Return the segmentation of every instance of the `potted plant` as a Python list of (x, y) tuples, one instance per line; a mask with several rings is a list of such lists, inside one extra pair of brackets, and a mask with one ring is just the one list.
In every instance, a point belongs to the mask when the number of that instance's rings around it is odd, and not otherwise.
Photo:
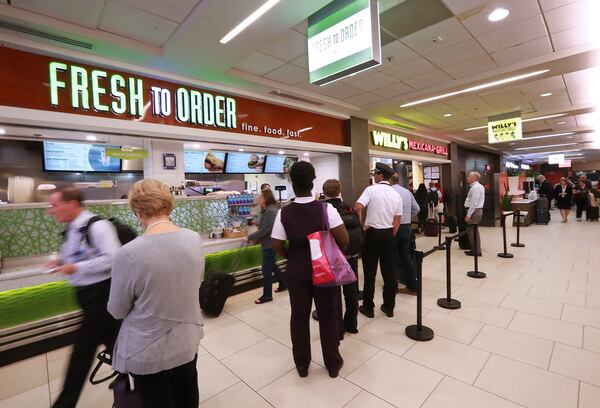
[(513, 194), (516, 194), (519, 189), (519, 185), (520, 173), (519, 169), (512, 168), (508, 168), (507, 170), (508, 180), (509, 191), (513, 192)]
[[(505, 193), (502, 195), (501, 200), (502, 207), (503, 213), (504, 214), (511, 212), (511, 205), (512, 197), (509, 193), (509, 185), (505, 185)], [(505, 217), (506, 227), (508, 228), (513, 226), (514, 214)]]

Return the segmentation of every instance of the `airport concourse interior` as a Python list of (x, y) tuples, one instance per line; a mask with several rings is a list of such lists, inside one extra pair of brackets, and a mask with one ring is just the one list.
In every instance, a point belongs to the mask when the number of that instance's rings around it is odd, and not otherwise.
[(0, 0), (0, 408), (296, 408), (600, 408), (600, 53), (600, 0), (54, 0)]

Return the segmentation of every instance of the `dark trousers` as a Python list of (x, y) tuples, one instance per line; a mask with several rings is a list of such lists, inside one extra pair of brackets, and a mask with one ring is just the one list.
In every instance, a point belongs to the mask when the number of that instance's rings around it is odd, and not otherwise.
[(148, 375), (133, 375), (136, 388), (139, 392), (143, 403), (143, 408), (197, 408), (199, 404), (198, 373), (197, 372), (197, 354), (192, 361), (172, 369)]
[(110, 279), (92, 285), (76, 288), (76, 298), (83, 311), (83, 320), (77, 333), (63, 389), (53, 408), (75, 408), (95, 357), (97, 348), (100, 344), (104, 344), (110, 352), (113, 348), (122, 322), (114, 319), (107, 311), (107, 306), (110, 290)]
[(364, 283), (363, 294), (363, 306), (367, 309), (374, 310), (374, 302), (373, 302), (377, 269), (378, 264), (379, 264), (384, 282), (383, 293), (383, 300), (385, 308), (391, 312), (395, 306), (395, 300), (397, 289), (397, 282), (394, 270), (394, 249), (395, 241), (392, 229), (378, 229), (370, 228), (366, 231), (363, 255)]
[(576, 208), (576, 218), (578, 218), (578, 219), (582, 217), (583, 213), (587, 208), (588, 204), (588, 199), (577, 199), (575, 200)]
[(283, 288), (287, 287), (286, 279), (285, 276), (276, 263), (276, 255), (274, 250), (270, 248), (262, 248), (262, 256), (263, 292), (262, 299), (272, 299), (272, 276), (274, 272), (280, 288)]
[[(338, 289), (338, 315), (340, 338), (343, 338), (344, 333), (347, 331), (355, 331), (357, 328), (358, 302), (358, 280), (354, 282), (346, 285), (343, 285), (341, 290)], [(357, 277), (358, 277), (358, 256), (353, 258), (348, 259), (349, 264)], [(342, 298), (341, 294), (342, 290), (345, 304), (345, 311), (343, 314), (342, 305)]]
[(309, 368), (311, 357), (310, 327), (309, 325), (312, 303), (314, 301), (319, 318), (320, 341), (326, 369), (334, 370), (340, 367), (343, 362), (339, 349), (338, 294), (339, 287), (315, 287), (311, 280), (297, 280), (289, 278), (289, 292), (291, 308), (291, 318), (290, 322), (294, 361), (297, 367)]
[(396, 235), (396, 278), (397, 280), (406, 284), (407, 288), (413, 291), (416, 291), (416, 272), (413, 266), (411, 254), (411, 236), (412, 232), (410, 224), (402, 224), (399, 229), (398, 233)]

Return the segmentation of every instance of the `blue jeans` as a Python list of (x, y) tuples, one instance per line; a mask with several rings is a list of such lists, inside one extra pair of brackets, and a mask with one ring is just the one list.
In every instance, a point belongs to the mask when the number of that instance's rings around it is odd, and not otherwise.
[(280, 288), (287, 288), (287, 284), (285, 276), (276, 263), (276, 255), (274, 250), (270, 248), (262, 248), (263, 261), (262, 265), (263, 283), (263, 294), (261, 298), (267, 300), (272, 299), (272, 276), (274, 272)]
[(398, 280), (406, 284), (407, 288), (413, 291), (416, 291), (416, 272), (413, 266), (411, 254), (411, 224), (401, 224), (396, 236), (396, 275)]

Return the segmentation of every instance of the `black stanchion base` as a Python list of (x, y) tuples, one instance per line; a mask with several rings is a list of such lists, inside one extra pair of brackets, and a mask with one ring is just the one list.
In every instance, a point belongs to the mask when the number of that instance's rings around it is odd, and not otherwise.
[(445, 248), (445, 246), (443, 245), (437, 245), (439, 246), (435, 246), (434, 249), (439, 250), (444, 250)]
[(457, 309), (461, 308), (461, 302), (455, 299), (451, 299), (449, 300), (446, 298), (441, 298), (437, 300), (437, 302), (438, 306), (442, 308), (449, 309)]
[(467, 276), (473, 278), (478, 279), (482, 279), (486, 277), (486, 274), (482, 272), (478, 271), (477, 272), (473, 271), (469, 271), (468, 273), (467, 271)]
[(425, 326), (421, 326), (421, 330), (418, 330), (418, 325), (413, 325), (406, 327), (405, 332), (408, 337), (413, 340), (418, 341), (429, 341), (434, 338), (434, 334), (433, 330)]
[(511, 243), (511, 246), (514, 247), (525, 247), (525, 244), (521, 243)]
[(505, 258), (513, 258), (514, 256), (513, 254), (507, 253), (498, 253), (498, 257)]

